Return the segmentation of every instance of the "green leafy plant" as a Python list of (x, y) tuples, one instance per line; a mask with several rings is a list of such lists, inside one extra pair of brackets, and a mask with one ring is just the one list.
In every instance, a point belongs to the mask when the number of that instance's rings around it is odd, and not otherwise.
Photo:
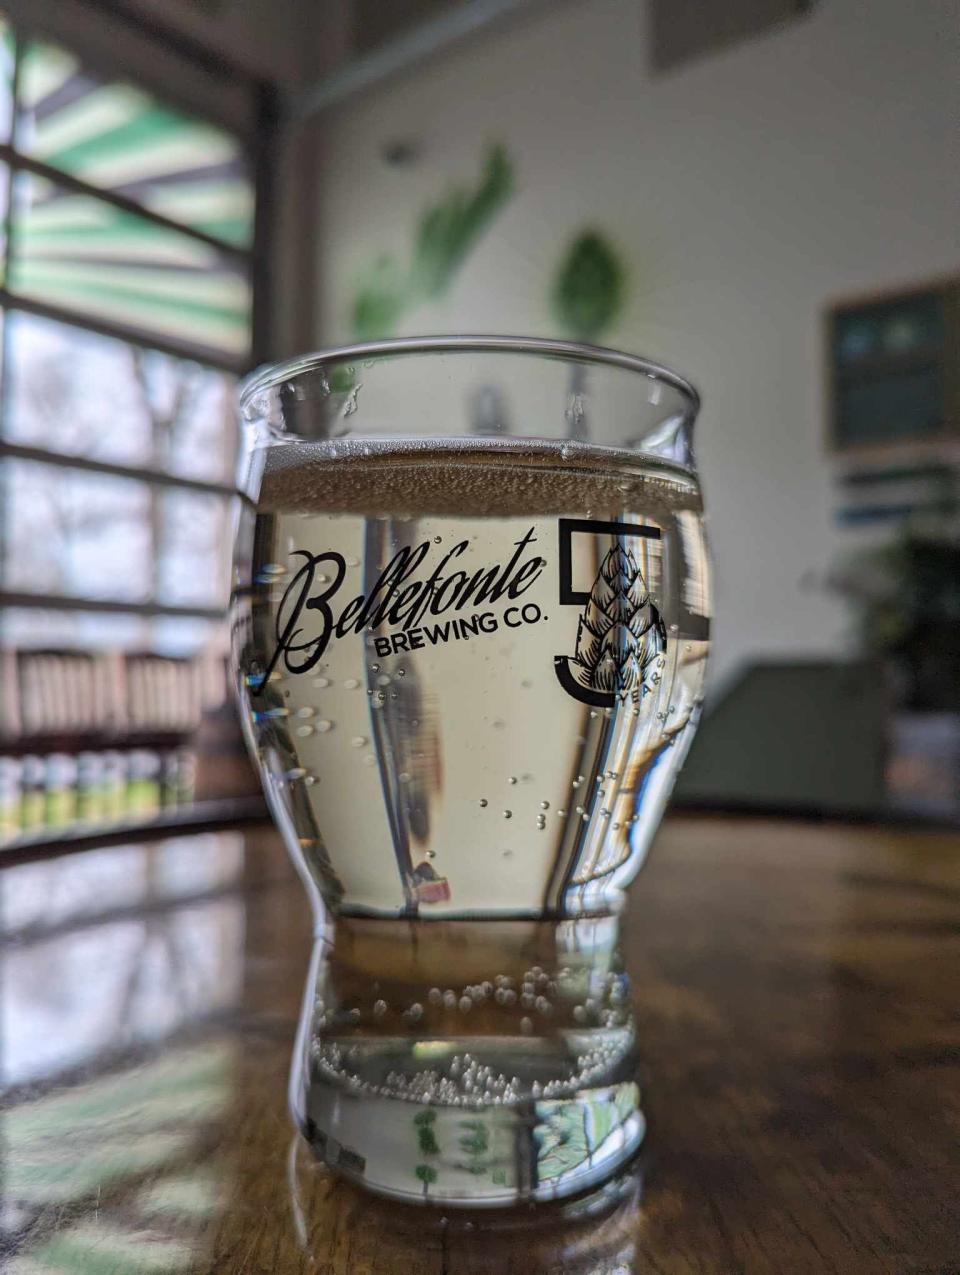
[(602, 234), (595, 230), (585, 230), (576, 237), (567, 251), (555, 276), (551, 296), (553, 314), (562, 331), (577, 340), (596, 342), (617, 318), (622, 308), (626, 290), (626, 272), (614, 248)]
[(898, 697), (904, 707), (914, 710), (960, 712), (960, 539), (950, 524), (938, 527), (907, 524), (899, 535), (885, 546), (856, 555), (830, 577), (830, 586), (850, 601), (857, 615), (861, 648), (886, 661), (894, 669)]
[(356, 339), (367, 340), (388, 336), (394, 332), (406, 312), (424, 302), (437, 299), (446, 292), (468, 256), (493, 222), (512, 193), (514, 186), (513, 168), (506, 151), (500, 144), (489, 149), (478, 183), (473, 187), (455, 187), (442, 199), (425, 211), (416, 230), (411, 258), (405, 269), (389, 254), (378, 258), (354, 299), (351, 315), (351, 326)]
[[(579, 341), (597, 343), (621, 312), (626, 291), (626, 272), (614, 248), (599, 231), (589, 229), (580, 233), (573, 241), (564, 256), (556, 273), (551, 290), (551, 306), (554, 318), (563, 334)], [(586, 385), (586, 364), (573, 362), (570, 369), (570, 386), (571, 402), (567, 412), (570, 438), (584, 440), (590, 435), (584, 400)]]

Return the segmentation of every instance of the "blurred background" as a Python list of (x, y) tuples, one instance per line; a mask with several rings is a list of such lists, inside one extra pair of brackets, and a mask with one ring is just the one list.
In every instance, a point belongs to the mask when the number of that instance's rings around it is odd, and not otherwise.
[[(260, 362), (355, 338), (430, 332), (503, 332), (594, 340), (660, 359), (692, 378), (705, 397), (697, 441), (717, 568), (715, 647), (705, 716), (676, 796), (685, 808), (954, 824), (960, 811), (960, 221), (960, 48), (954, 0), (45, 0), (0, 0), (0, 864), (0, 1084), (25, 1101), (4, 1124), (11, 1159), (0, 1236), (32, 1235), (34, 1218), (97, 1189), (102, 1181), (148, 1170), (181, 1150), (153, 1135), (124, 1148), (95, 1140), (100, 1112), (146, 1111), (159, 1130), (170, 1117), (173, 1072), (146, 1068), (147, 1101), (112, 1071), (83, 1107), (39, 1090), (130, 1047), (218, 1018), (244, 994), (243, 949), (272, 951), (290, 919), (260, 894), (259, 857), (276, 873), (275, 843), (261, 830), (235, 830), (263, 812), (226, 692), (227, 603), (236, 378)], [(188, 1207), (200, 1220), (218, 1208), (216, 1180), (172, 1171), (115, 1221), (117, 1270), (176, 1270), (186, 1261), (179, 1220), (138, 1265), (129, 1254), (147, 1242), (137, 1219)], [(216, 1037), (184, 1048), (175, 1081), (197, 1114), (183, 1147), (227, 1113), (228, 1078), (244, 1050)], [(68, 1171), (56, 1151), (66, 1137), (90, 1143)]]
[(264, 360), (350, 339), (422, 332), (512, 332), (596, 340), (661, 359), (692, 377), (705, 396), (697, 443), (718, 567), (716, 637), (708, 710), (677, 797), (687, 805), (955, 819), (960, 761), (960, 582), (957, 535), (960, 302), (957, 20), (950, 0), (730, 0), (283, 0), (8, 0), (0, 37), (0, 211), (3, 225), (0, 441), (0, 832), (6, 843), (88, 832), (99, 825), (214, 818), (221, 798), (257, 800), (225, 695), (225, 628), (234, 454), (233, 397), (238, 375)]

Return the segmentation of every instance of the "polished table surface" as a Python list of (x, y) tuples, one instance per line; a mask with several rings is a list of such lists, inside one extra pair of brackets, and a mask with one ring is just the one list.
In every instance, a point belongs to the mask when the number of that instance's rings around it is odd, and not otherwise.
[(286, 1073), (310, 944), (307, 902), (270, 828), (257, 827), (90, 850), (0, 869), (3, 1121), (0, 1173), (0, 1268), (15, 1275), (61, 1272), (120, 1275), (301, 1273), (372, 1275), (495, 1272), (585, 1275), (867, 1272), (936, 1275), (960, 1272), (960, 1022), (960, 839), (951, 833), (676, 816), (668, 821), (632, 894), (624, 944), (634, 980), (649, 1131), (638, 1165), (604, 1209), (567, 1218), (550, 1207), (509, 1218), (434, 1214), (375, 1201), (316, 1166), (294, 1137), (286, 1110)]

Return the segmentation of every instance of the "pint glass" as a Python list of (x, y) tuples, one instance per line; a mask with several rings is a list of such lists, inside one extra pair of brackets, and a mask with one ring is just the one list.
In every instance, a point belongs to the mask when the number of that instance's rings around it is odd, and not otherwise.
[(243, 512), (235, 562), (233, 644), (242, 720), (274, 816), (312, 900), (318, 926), (291, 1076), (292, 1113), (317, 1154), (337, 1171), (385, 1195), (427, 1203), (482, 1206), (574, 1196), (604, 1181), (633, 1154), (643, 1135), (630, 987), (619, 953), (618, 928), (625, 895), (647, 852), (698, 716), (708, 638), (711, 586), (690, 440), (698, 395), (681, 376), (631, 355), (568, 343), (510, 338), (431, 338), (389, 341), (325, 352), (259, 372), (241, 392)]

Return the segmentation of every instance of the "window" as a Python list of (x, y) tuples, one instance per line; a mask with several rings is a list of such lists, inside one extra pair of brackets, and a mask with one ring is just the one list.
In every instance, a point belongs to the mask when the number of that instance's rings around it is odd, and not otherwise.
[(232, 398), (236, 376), (250, 364), (254, 178), (242, 140), (133, 84), (103, 76), (65, 49), (0, 17), (0, 640), (4, 646), (124, 646), (182, 655), (219, 640), (226, 601), (234, 453)]

